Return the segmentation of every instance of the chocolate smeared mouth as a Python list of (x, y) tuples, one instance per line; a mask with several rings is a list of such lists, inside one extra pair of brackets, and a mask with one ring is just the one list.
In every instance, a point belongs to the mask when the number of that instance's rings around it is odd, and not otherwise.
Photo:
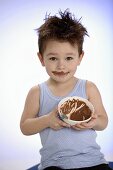
[(85, 102), (79, 99), (73, 99), (71, 100), (69, 99), (63, 103), (60, 107), (60, 111), (62, 115), (66, 115), (68, 119), (77, 121), (81, 121), (89, 119), (91, 116), (92, 112), (88, 106), (87, 106)]
[(60, 71), (62, 72), (55, 71), (51, 72), (56, 75), (66, 75), (70, 72), (66, 72)]

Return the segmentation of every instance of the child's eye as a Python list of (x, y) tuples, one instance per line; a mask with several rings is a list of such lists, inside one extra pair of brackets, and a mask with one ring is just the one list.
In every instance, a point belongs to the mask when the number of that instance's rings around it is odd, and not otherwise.
[(51, 57), (48, 59), (54, 61), (58, 59), (55, 57)]
[(67, 57), (66, 60), (73, 60), (73, 57)]

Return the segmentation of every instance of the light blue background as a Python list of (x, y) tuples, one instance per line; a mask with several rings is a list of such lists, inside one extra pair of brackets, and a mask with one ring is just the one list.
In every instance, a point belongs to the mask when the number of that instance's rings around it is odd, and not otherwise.
[(39, 136), (37, 135), (27, 137), (22, 135), (19, 128), (19, 122), (23, 110), (25, 99), (29, 89), (33, 86), (47, 79), (47, 75), (38, 60), (36, 53), (38, 49), (37, 46), (37, 36), (34, 29), (40, 26), (43, 22), (46, 12), (51, 13), (52, 15), (57, 13), (59, 9), (64, 10), (67, 8), (78, 18), (82, 17), (82, 22), (88, 30), (90, 37), (85, 39), (84, 49), (85, 55), (83, 60), (76, 74), (81, 78), (84, 78), (92, 81), (97, 84), (102, 96), (105, 107), (109, 117), (109, 126), (103, 131), (98, 133), (97, 142), (101, 145), (102, 151), (108, 161), (113, 161), (113, 135), (112, 131), (113, 127), (113, 103), (112, 105), (113, 97), (113, 80), (112, 71), (113, 73), (112, 65), (113, 61), (112, 57), (113, 49), (113, 33), (112, 29), (113, 25), (113, 0), (55, 0), (57, 1), (49, 0), (44, 0), (40, 1), (36, 0), (21, 0), (17, 1), (11, 0), (1, 0), (0, 3), (0, 80), (1, 78), (0, 85), (0, 170), (24, 170), (31, 166), (37, 164), (40, 160), (39, 150), (41, 146)]

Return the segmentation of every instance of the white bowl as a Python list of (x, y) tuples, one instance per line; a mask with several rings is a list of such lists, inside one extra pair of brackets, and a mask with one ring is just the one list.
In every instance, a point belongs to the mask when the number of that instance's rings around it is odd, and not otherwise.
[[(78, 123), (87, 122), (91, 119), (92, 115), (94, 112), (94, 108), (91, 102), (90, 102), (86, 99), (81, 97), (75, 96), (71, 96), (73, 97), (67, 97), (61, 100), (58, 105), (58, 110), (60, 118), (65, 122), (71, 125), (74, 125)], [(72, 102), (73, 99), (85, 102), (85, 103), (89, 108), (91, 111), (91, 115), (88, 119), (82, 120), (76, 120), (78, 121), (74, 120), (71, 120), (70, 118), (71, 112), (68, 114), (66, 114), (62, 113), (61, 108), (61, 107), (66, 101), (70, 101), (71, 100)], [(74, 106), (73, 110), (75, 108)]]

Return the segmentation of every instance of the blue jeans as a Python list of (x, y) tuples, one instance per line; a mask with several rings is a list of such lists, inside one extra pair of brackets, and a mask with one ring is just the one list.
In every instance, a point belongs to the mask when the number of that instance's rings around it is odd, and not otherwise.
[[(109, 165), (106, 164), (98, 165), (98, 166), (90, 167), (90, 168), (79, 168), (79, 169), (72, 169), (72, 170), (112, 170), (113, 167), (113, 162), (109, 162)], [(48, 167), (48, 168), (45, 168), (45, 170), (62, 170), (61, 168), (58, 167)], [(38, 166), (39, 166), (39, 164), (32, 167), (26, 170), (38, 170)], [(110, 167), (111, 167), (111, 168)], [(69, 170), (69, 169), (68, 170)], [(71, 170), (71, 169), (70, 170)]]
[[(109, 166), (108, 164), (100, 164), (102, 165), (93, 166), (93, 167), (79, 168), (75, 169), (77, 168), (71, 169), (64, 169), (67, 170), (112, 170)], [(63, 170), (63, 169), (59, 167), (51, 166), (52, 167), (48, 167), (43, 170)]]

